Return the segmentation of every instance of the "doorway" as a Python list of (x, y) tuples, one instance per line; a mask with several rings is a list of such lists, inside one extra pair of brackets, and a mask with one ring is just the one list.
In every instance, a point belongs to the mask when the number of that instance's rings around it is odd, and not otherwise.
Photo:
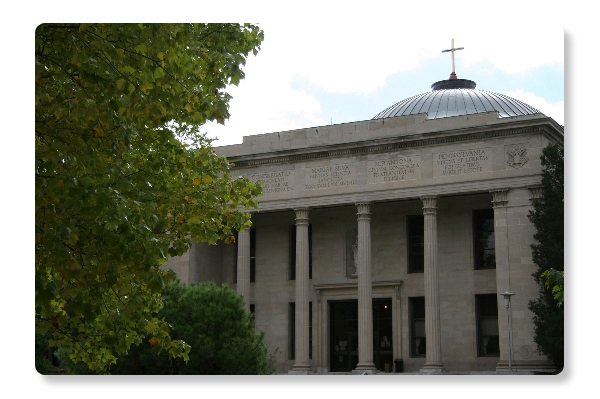
[[(342, 301), (329, 301), (330, 351), (330, 371), (335, 372), (349, 372), (355, 369), (358, 362), (358, 300), (344, 300)], [(392, 321), (392, 302), (390, 298), (373, 299), (372, 303), (373, 309), (373, 361), (377, 369), (383, 372), (392, 372), (393, 362)]]

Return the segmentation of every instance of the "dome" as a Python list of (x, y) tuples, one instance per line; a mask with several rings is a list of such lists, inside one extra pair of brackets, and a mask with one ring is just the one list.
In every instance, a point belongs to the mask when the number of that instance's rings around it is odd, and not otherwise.
[(457, 79), (453, 73), (450, 79), (437, 82), (431, 86), (432, 91), (414, 96), (399, 102), (387, 108), (371, 119), (378, 119), (426, 113), (429, 119), (434, 119), (479, 113), (498, 112), (501, 118), (525, 115), (540, 114), (538, 110), (520, 101), (502, 94), (474, 89), (477, 85), (473, 81), (465, 79)]

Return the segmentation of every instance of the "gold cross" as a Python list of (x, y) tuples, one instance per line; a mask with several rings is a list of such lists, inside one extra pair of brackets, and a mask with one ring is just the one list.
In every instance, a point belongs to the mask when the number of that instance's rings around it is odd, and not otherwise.
[(449, 52), (453, 53), (452, 54), (452, 73), (455, 74), (455, 57), (454, 52), (460, 50), (464, 49), (464, 47), (455, 48), (454, 45), (454, 39), (452, 39), (451, 42), (451, 48), (446, 50), (443, 50), (442, 53)]

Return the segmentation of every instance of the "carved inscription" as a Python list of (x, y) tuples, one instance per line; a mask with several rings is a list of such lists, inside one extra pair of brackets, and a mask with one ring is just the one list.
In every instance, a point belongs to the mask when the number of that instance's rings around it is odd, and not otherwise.
[(306, 169), (305, 185), (305, 189), (317, 189), (349, 186), (356, 185), (356, 164), (340, 164), (342, 165), (321, 166)]
[(442, 153), (433, 154), (433, 173), (434, 177), (462, 175), (466, 174), (491, 171), (492, 160), (491, 159), (491, 150), (488, 148), (481, 148), (479, 149), (461, 150)]
[(391, 182), (395, 181), (420, 179), (421, 175), (420, 168), (420, 156), (414, 156), (412, 157), (401, 157), (390, 159), (371, 161), (367, 162), (367, 183), (372, 183)]
[(263, 195), (273, 194), (271, 193), (289, 192), (294, 191), (293, 176), (292, 171), (277, 171), (273, 172), (269, 172), (254, 174), (251, 177), (252, 180), (256, 182), (260, 181), (264, 184), (263, 189)]

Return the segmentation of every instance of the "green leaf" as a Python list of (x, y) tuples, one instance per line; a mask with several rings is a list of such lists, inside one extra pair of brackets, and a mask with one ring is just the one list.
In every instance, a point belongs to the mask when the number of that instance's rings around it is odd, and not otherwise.
[(161, 67), (157, 67), (154, 71), (154, 77), (155, 79), (159, 79), (165, 76), (165, 70)]

